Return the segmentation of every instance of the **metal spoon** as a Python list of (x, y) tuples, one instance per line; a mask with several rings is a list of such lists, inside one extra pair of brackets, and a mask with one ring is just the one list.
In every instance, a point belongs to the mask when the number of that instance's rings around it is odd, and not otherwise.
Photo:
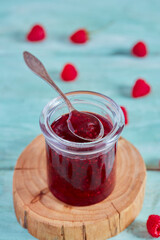
[[(77, 137), (85, 141), (95, 141), (102, 138), (104, 135), (104, 130), (103, 126), (101, 122), (97, 117), (92, 114), (84, 112), (80, 112), (75, 109), (69, 100), (66, 96), (59, 88), (54, 82), (49, 75), (43, 64), (42, 64), (40, 60), (39, 60), (29, 52), (25, 51), (23, 54), (25, 62), (30, 69), (40, 77), (48, 83), (59, 93), (66, 103), (68, 107), (69, 111), (69, 117), (67, 121), (68, 127), (71, 132)], [(97, 131), (99, 128), (99, 132), (96, 137), (92, 134), (91, 133), (92, 137), (87, 136), (91, 134), (89, 132), (91, 129), (93, 134), (95, 129)], [(87, 131), (89, 134), (86, 136)]]

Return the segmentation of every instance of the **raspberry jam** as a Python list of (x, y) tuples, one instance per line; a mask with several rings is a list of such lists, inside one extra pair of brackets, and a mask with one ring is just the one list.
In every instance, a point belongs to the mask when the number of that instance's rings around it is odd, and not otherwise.
[(40, 119), (40, 126), (46, 141), (48, 186), (53, 195), (60, 200), (68, 204), (76, 206), (85, 206), (97, 203), (105, 199), (114, 189), (116, 178), (116, 151), (117, 141), (124, 125), (124, 116), (119, 106), (111, 99), (103, 95), (92, 92), (72, 92), (67, 95), (78, 110), (83, 108), (86, 112), (94, 114), (101, 122), (104, 128), (104, 135), (102, 139), (91, 142), (85, 142), (71, 133), (68, 128), (67, 122), (68, 114), (63, 114), (68, 111), (62, 99), (54, 99), (46, 105), (42, 112)]
[[(92, 204), (101, 201), (111, 193), (114, 187), (115, 183), (115, 179), (116, 161), (115, 162), (116, 144), (109, 152), (95, 156), (90, 157), (86, 155), (85, 159), (81, 160), (78, 156), (74, 159), (59, 154), (55, 151), (47, 144), (47, 155), (48, 177), (48, 181), (49, 187), (52, 193), (59, 199), (66, 203), (73, 205), (80, 205), (82, 206)], [(69, 141), (76, 142), (81, 142), (82, 140), (74, 136), (69, 130), (67, 124), (68, 114), (61, 116), (58, 120), (53, 122), (51, 126), (53, 130), (58, 136), (63, 138)], [(99, 115), (93, 114), (100, 119), (103, 125), (104, 129), (104, 137), (111, 131), (112, 127), (111, 123), (106, 119)]]

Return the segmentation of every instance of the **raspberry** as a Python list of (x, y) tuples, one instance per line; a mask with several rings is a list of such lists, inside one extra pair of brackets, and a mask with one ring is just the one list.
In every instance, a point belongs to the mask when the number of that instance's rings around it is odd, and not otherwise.
[(141, 41), (138, 42), (133, 46), (131, 51), (134, 56), (139, 57), (145, 57), (146, 56), (148, 52), (147, 47), (145, 43)]
[(146, 224), (148, 232), (151, 236), (156, 238), (160, 237), (160, 216), (156, 215), (150, 215), (148, 219)]
[(61, 79), (65, 81), (71, 81), (75, 80), (78, 75), (78, 73), (74, 65), (73, 65), (69, 63), (65, 65), (61, 73)]
[(41, 41), (45, 39), (46, 37), (46, 33), (44, 28), (42, 27), (44, 26), (38, 25), (34, 25), (29, 32), (26, 37), (28, 41), (35, 42), (37, 41)]
[(125, 120), (125, 125), (129, 124), (128, 123), (128, 114), (126, 108), (124, 106), (120, 106), (123, 112)]
[(150, 85), (144, 80), (142, 79), (137, 79), (137, 80), (134, 85), (132, 89), (132, 90), (131, 94), (133, 98), (136, 98), (145, 96), (150, 93), (151, 89)]
[(87, 42), (89, 38), (89, 35), (86, 29), (80, 29), (78, 30), (72, 34), (69, 38), (72, 43), (79, 44), (83, 44)]

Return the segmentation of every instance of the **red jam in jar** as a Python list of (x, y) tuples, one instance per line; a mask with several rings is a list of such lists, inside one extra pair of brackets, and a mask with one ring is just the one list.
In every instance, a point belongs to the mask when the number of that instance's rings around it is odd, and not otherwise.
[[(49, 105), (44, 108), (40, 121), (40, 125), (46, 140), (47, 158), (47, 167), (48, 185), (50, 190), (56, 198), (68, 204), (76, 206), (85, 206), (97, 203), (105, 199), (114, 189), (116, 178), (116, 148), (118, 137), (123, 128), (124, 122), (123, 115), (118, 105), (113, 106), (112, 113), (107, 109), (103, 112), (104, 116), (103, 115), (91, 112), (93, 114), (102, 122), (104, 129), (104, 135), (102, 139), (94, 142), (85, 142), (71, 133), (68, 128), (67, 124), (68, 114), (61, 114), (58, 118), (56, 114), (54, 121), (51, 116), (55, 116), (57, 105), (55, 109), (51, 109), (51, 105)], [(115, 112), (120, 115), (119, 124), (114, 122), (114, 107), (118, 107)], [(106, 97), (112, 104), (112, 100)], [(46, 117), (46, 112), (49, 117)]]

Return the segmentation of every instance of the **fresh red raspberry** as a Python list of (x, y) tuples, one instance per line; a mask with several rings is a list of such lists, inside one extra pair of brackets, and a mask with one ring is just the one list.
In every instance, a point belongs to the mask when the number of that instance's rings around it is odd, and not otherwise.
[(34, 25), (29, 32), (26, 37), (28, 41), (34, 42), (39, 41), (41, 41), (45, 39), (46, 37), (46, 33), (44, 27), (40, 25)]
[(141, 79), (137, 79), (137, 80), (134, 85), (131, 92), (132, 97), (135, 98), (141, 97), (145, 96), (149, 94), (151, 90), (151, 87), (145, 80)]
[(72, 34), (69, 38), (72, 43), (78, 44), (82, 44), (86, 43), (89, 39), (89, 34), (87, 30), (85, 29), (80, 29), (78, 30)]
[(151, 236), (156, 238), (160, 237), (160, 216), (156, 215), (150, 215), (148, 219), (146, 224), (148, 232)]
[(75, 80), (78, 75), (78, 72), (73, 64), (68, 63), (68, 64), (65, 65), (61, 73), (61, 79), (65, 81), (71, 81)]
[(120, 106), (123, 112), (125, 120), (125, 125), (129, 124), (128, 123), (128, 113), (125, 107), (124, 106)]
[(137, 42), (132, 48), (131, 51), (134, 56), (139, 57), (145, 57), (148, 53), (147, 47), (145, 43), (141, 41)]

